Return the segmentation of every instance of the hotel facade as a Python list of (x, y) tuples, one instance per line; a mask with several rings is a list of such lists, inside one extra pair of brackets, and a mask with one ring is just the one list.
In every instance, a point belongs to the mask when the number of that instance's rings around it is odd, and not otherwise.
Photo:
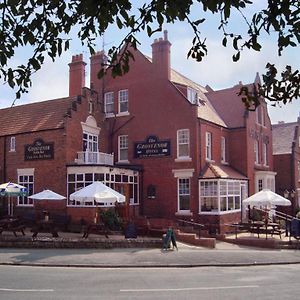
[[(130, 218), (143, 216), (167, 219), (186, 219), (205, 224), (210, 223), (221, 225), (241, 220), (244, 199), (265, 187), (275, 191), (275, 174), (273, 168), (271, 125), (264, 100), (255, 112), (246, 110), (238, 93), (242, 84), (226, 89), (214, 91), (211, 87), (203, 87), (177, 72), (171, 68), (171, 44), (165, 31), (164, 37), (154, 41), (152, 45), (152, 58), (147, 57), (138, 50), (133, 50), (134, 60), (130, 65), (130, 71), (122, 77), (113, 78), (107, 74), (101, 81), (97, 76), (105, 57), (104, 52), (98, 52), (90, 58), (90, 87), (85, 87), (85, 63), (82, 55), (74, 55), (70, 64), (69, 87), (69, 97), (39, 102), (0, 110), (0, 182), (11, 181), (27, 186), (30, 194), (37, 193), (47, 188), (66, 196), (67, 202), (61, 213), (71, 216), (71, 221), (92, 220), (95, 212), (95, 203), (70, 201), (69, 194), (95, 181), (100, 181), (126, 195)], [(33, 209), (33, 201), (26, 197), (15, 198), (14, 213), (23, 214)], [(6, 214), (5, 198), (0, 211)], [(258, 82), (258, 76), (253, 83), (248, 85), (249, 90)]]

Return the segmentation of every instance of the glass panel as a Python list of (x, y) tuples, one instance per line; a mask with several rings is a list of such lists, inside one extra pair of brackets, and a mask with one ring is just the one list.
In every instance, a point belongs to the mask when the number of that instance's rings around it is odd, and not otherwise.
[(227, 209), (227, 200), (226, 202), (227, 198), (225, 197), (221, 197), (220, 200), (220, 210), (222, 211), (226, 211)]
[(179, 207), (180, 210), (190, 210), (190, 196), (188, 195), (183, 195), (179, 197), (180, 204)]
[(228, 197), (228, 210), (233, 210), (234, 208), (234, 197), (230, 197), (232, 196)]

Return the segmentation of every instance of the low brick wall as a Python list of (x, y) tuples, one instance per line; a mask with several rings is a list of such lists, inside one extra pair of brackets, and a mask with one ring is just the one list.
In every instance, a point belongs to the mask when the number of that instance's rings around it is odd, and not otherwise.
[(107, 239), (103, 238), (87, 239), (62, 238), (40, 237), (34, 239), (25, 237), (1, 237), (0, 242), (0, 248), (78, 248), (98, 248), (102, 249), (121, 248), (162, 248), (162, 241), (157, 239), (144, 239), (140, 238), (136, 239)]

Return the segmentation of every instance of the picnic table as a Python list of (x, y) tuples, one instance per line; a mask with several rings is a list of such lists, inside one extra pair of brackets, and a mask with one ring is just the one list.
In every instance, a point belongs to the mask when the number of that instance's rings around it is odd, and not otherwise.
[(51, 233), (53, 237), (59, 237), (56, 227), (53, 221), (52, 220), (42, 219), (44, 220), (39, 220), (33, 228), (32, 230), (33, 234), (32, 237), (35, 238), (38, 234), (39, 233)]
[(281, 235), (282, 231), (280, 227), (280, 224), (272, 222), (260, 221), (251, 221), (253, 222), (243, 223), (244, 222), (238, 223), (234, 223), (229, 226), (233, 227), (235, 230), (235, 235), (237, 239), (237, 233), (243, 231), (247, 231), (252, 233), (256, 233), (258, 236), (258, 238), (260, 238), (260, 234), (265, 234), (267, 240), (267, 234), (271, 234), (272, 237), (274, 234), (278, 234), (281, 239)]
[(0, 233), (1, 235), (3, 231), (6, 231), (13, 232), (14, 236), (17, 236), (17, 232), (21, 232), (23, 236), (25, 233), (24, 231), (26, 226), (25, 225), (21, 223), (19, 219), (14, 217), (9, 216), (0, 220)]
[(106, 238), (110, 238), (108, 236), (108, 231), (107, 226), (103, 223), (92, 223), (88, 225), (87, 225), (85, 229), (83, 234), (83, 238), (88, 238), (89, 234), (93, 233), (100, 234), (104, 234)]

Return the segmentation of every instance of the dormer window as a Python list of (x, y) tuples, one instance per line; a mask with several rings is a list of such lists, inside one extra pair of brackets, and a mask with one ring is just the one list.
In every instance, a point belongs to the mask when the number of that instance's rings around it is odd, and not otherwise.
[(197, 91), (189, 87), (187, 89), (187, 99), (188, 99), (190, 103), (195, 104), (199, 103), (198, 102), (198, 95)]

